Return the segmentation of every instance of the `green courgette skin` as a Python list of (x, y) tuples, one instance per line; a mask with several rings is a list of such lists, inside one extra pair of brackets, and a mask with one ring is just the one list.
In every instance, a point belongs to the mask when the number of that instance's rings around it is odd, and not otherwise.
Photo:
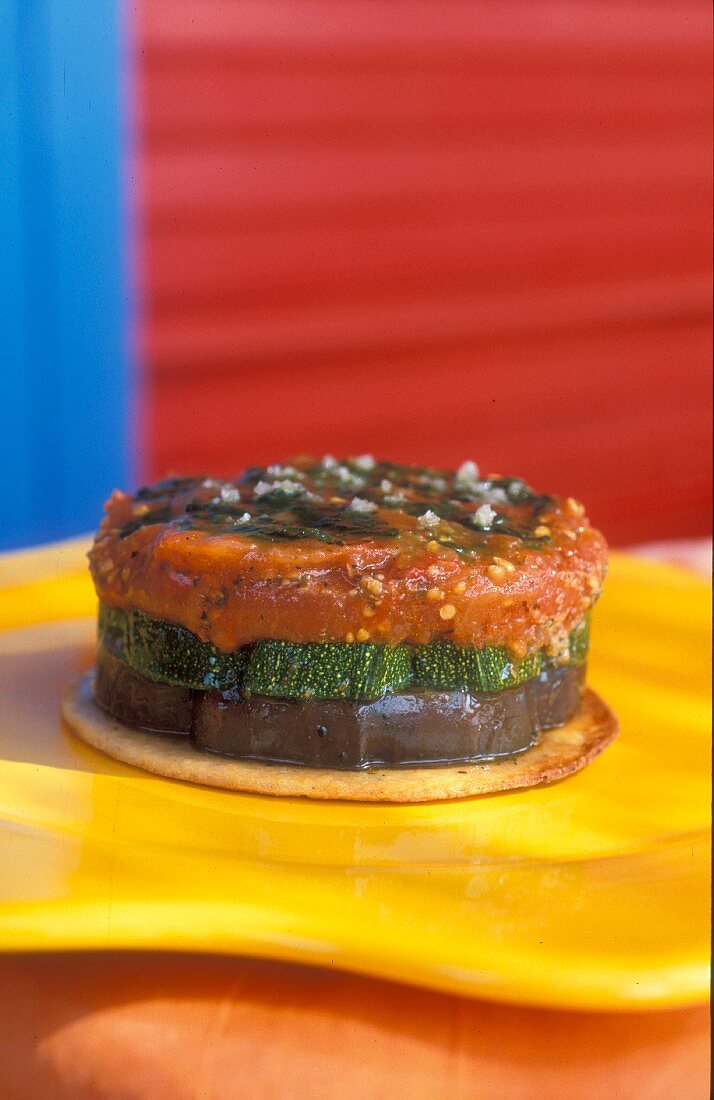
[(152, 618), (138, 611), (127, 612), (100, 604), (99, 617), (99, 638), (110, 653), (146, 677), (177, 686), (200, 689), (216, 688), (223, 690), (240, 684), (248, 656), (246, 649), (225, 653), (199, 639), (192, 632), (181, 626)]
[(389, 692), (402, 692), (411, 682), (410, 647), (403, 645), (392, 647), (369, 643), (308, 643), (300, 644), (272, 640), (256, 643), (251, 649), (241, 686), (244, 693), (291, 698), (324, 698), (374, 700)]
[(569, 638), (570, 664), (583, 664), (587, 659), (590, 642), (590, 616), (587, 616), (571, 633)]
[[(537, 676), (553, 664), (540, 650), (517, 662), (504, 647), (465, 648), (442, 640), (423, 645), (388, 646), (371, 643), (294, 643), (268, 639), (225, 654), (181, 626), (152, 618), (138, 611), (128, 612), (101, 605), (99, 615), (99, 640), (111, 654), (147, 678), (177, 686), (198, 689), (239, 689), (245, 694), (297, 699), (331, 699), (374, 700), (386, 694), (418, 690), (485, 692), (513, 687)], [(570, 635), (570, 664), (582, 664), (587, 658), (590, 625), (586, 618)]]

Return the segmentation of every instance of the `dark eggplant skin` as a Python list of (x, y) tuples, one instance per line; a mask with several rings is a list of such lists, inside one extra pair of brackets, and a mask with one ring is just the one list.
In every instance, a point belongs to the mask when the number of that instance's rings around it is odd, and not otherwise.
[(96, 702), (105, 710), (127, 724), (149, 731), (185, 735), (189, 735), (193, 727), (194, 697), (197, 693), (188, 688), (179, 687), (147, 679), (111, 654), (103, 645), (98, 645), (95, 663), (94, 696)]
[(197, 748), (235, 758), (340, 770), (362, 769), (377, 766), (403, 767), (484, 762), (516, 755), (537, 742), (540, 732), (566, 723), (579, 704), (585, 681), (585, 664), (549, 669), (522, 685), (493, 692), (431, 692), (388, 694), (373, 702), (333, 700), (297, 701), (256, 696), (246, 697), (236, 691), (199, 691), (152, 681), (128, 667), (100, 645), (97, 654), (94, 688), (95, 702), (127, 725), (154, 732), (188, 737)]

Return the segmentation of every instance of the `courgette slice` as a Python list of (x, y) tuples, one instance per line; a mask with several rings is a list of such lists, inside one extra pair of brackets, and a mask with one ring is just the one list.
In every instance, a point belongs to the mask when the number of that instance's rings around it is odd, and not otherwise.
[[(183, 627), (148, 616), (139, 611), (126, 612), (101, 605), (99, 617), (99, 639), (108, 651), (148, 679), (197, 690), (239, 688), (246, 694), (293, 699), (329, 699), (374, 700), (387, 693), (419, 690), (484, 692), (514, 687), (537, 676), (552, 664), (540, 650), (517, 662), (504, 647), (463, 648), (442, 640), (425, 645), (390, 646), (371, 643), (296, 643), (267, 639), (225, 654)], [(589, 623), (587, 619), (571, 633), (569, 664), (581, 664), (586, 660), (589, 640)]]
[(459, 647), (449, 642), (433, 642), (427, 645), (414, 647), (412, 684), (416, 687), (434, 690), (449, 690), (494, 691), (515, 686), (538, 675), (542, 666), (542, 654), (537, 652), (520, 661), (514, 661), (506, 648), (491, 646), (481, 648)]
[(402, 644), (394, 647), (369, 643), (293, 643), (273, 640), (259, 641), (252, 648), (245, 671), (242, 685), (244, 693), (302, 699), (321, 698), (374, 700), (389, 692), (400, 692), (408, 686), (411, 672), (410, 647)]

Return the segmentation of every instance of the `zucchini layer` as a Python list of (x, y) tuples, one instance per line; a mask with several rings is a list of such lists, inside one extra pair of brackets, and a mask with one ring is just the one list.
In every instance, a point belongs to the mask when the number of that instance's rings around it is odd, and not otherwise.
[(411, 668), (409, 647), (402, 645), (394, 647), (368, 643), (293, 643), (275, 640), (255, 643), (251, 650), (240, 687), (244, 694), (291, 698), (376, 699), (388, 692), (402, 692), (411, 682)]
[[(389, 646), (370, 643), (294, 643), (268, 639), (226, 654), (181, 626), (152, 618), (139, 611), (127, 612), (101, 605), (99, 615), (99, 640), (112, 655), (148, 679), (180, 687), (202, 690), (238, 689), (246, 696), (255, 695), (293, 699), (333, 699), (374, 700), (386, 694), (416, 690), (484, 692), (510, 688), (535, 678), (553, 664), (541, 650), (516, 662), (504, 647), (464, 648), (442, 640), (424, 645)], [(589, 624), (587, 619), (571, 633), (569, 665), (583, 664), (588, 654)]]

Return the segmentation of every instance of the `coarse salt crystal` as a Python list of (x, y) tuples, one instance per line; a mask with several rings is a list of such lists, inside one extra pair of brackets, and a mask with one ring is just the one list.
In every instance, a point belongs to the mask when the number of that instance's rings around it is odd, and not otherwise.
[(440, 517), (431, 510), (428, 510), (417, 518), (417, 525), (422, 528), (430, 528), (440, 524)]
[(487, 528), (491, 526), (497, 514), (490, 504), (483, 504), (477, 509), (472, 518), (472, 522), (477, 526), (483, 528)]
[(256, 499), (274, 492), (281, 492), (287, 495), (296, 495), (304, 493), (304, 488), (300, 483), (287, 479), (277, 480), (272, 482), (260, 481), (254, 486), (254, 494)]
[(371, 471), (376, 465), (376, 461), (372, 455), (368, 454), (364, 454), (356, 457), (351, 460), (353, 465), (358, 469), (362, 471)]
[(376, 511), (378, 506), (374, 502), (357, 497), (354, 497), (350, 504), (349, 508), (351, 511), (359, 513), (371, 513)]
[(456, 472), (455, 478), (456, 484), (471, 484), (479, 480), (479, 468), (475, 462), (467, 459), (459, 468)]
[(220, 500), (225, 503), (235, 503), (240, 501), (240, 493), (236, 486), (229, 485), (222, 485), (219, 496)]

